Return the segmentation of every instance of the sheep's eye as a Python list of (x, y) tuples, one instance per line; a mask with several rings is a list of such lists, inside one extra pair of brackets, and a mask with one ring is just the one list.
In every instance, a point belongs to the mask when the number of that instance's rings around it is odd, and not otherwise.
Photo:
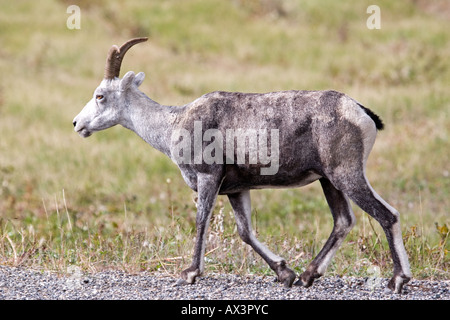
[(101, 100), (105, 97), (102, 95), (97, 95), (96, 98), (97, 100)]

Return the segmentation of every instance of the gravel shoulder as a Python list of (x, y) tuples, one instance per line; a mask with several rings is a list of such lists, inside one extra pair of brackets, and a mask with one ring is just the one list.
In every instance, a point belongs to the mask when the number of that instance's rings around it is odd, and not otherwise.
[(67, 275), (58, 275), (47, 271), (43, 272), (20, 268), (0, 266), (0, 299), (5, 300), (450, 300), (450, 280), (441, 281), (411, 280), (405, 288), (403, 294), (394, 294), (385, 289), (388, 279), (380, 278), (332, 277), (325, 277), (317, 280), (311, 288), (295, 287), (286, 290), (281, 284), (274, 282), (274, 277), (250, 276), (241, 276), (230, 274), (209, 274), (199, 278), (194, 285), (175, 286), (177, 279), (163, 274), (142, 272), (138, 274), (129, 274), (118, 271), (108, 271), (91, 274), (82, 274), (78, 268), (73, 267)]

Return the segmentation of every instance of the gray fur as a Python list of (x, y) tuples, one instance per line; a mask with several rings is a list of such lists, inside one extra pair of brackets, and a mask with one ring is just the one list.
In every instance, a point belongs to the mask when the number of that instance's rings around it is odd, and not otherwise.
[[(213, 208), (218, 194), (227, 195), (235, 212), (238, 231), (244, 242), (253, 247), (277, 274), (278, 280), (288, 287), (292, 285), (296, 276), (287, 266), (285, 260), (275, 255), (255, 238), (251, 229), (250, 189), (298, 187), (320, 180), (334, 219), (334, 228), (323, 249), (295, 284), (309, 286), (318, 277), (322, 275), (335, 252), (355, 223), (355, 219), (349, 204), (349, 198), (372, 216), (382, 225), (389, 243), (394, 263), (394, 274), (389, 286), (394, 292), (400, 292), (403, 286), (411, 277), (408, 261), (401, 237), (398, 212), (387, 204), (371, 187), (365, 175), (365, 165), (381, 121), (374, 113), (346, 95), (335, 91), (290, 91), (266, 93), (211, 92), (186, 105), (178, 107), (163, 106), (150, 99), (138, 89), (144, 78), (143, 73), (128, 72), (123, 78), (105, 79), (95, 91), (92, 99), (74, 120), (75, 129), (81, 136), (86, 137), (97, 131), (119, 124), (133, 131), (148, 143), (165, 154), (176, 163), (187, 185), (198, 193), (197, 234), (192, 265), (182, 272), (180, 283), (193, 283), (203, 270), (206, 233)], [(174, 154), (176, 145), (181, 140), (173, 139), (172, 134), (178, 130), (193, 133), (200, 120), (203, 133), (214, 128), (226, 141), (228, 129), (279, 130), (279, 160), (276, 174), (262, 175), (260, 170), (268, 165), (259, 163), (238, 163), (224, 158), (216, 163), (180, 163)], [(190, 149), (189, 159), (195, 157), (194, 150)], [(212, 142), (202, 141), (202, 148)], [(196, 143), (191, 135), (190, 145)], [(246, 149), (246, 160), (250, 156)]]

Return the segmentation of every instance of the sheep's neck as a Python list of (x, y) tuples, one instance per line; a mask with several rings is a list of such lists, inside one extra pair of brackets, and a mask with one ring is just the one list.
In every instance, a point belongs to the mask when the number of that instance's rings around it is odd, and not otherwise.
[(161, 105), (142, 94), (137, 100), (127, 104), (128, 109), (126, 118), (121, 125), (133, 131), (145, 141), (156, 149), (162, 152), (170, 157), (170, 141), (172, 130), (170, 123), (171, 119), (171, 107)]

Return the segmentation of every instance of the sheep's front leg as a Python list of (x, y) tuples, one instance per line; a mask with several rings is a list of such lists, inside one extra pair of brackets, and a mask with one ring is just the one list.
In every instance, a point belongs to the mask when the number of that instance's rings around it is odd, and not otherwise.
[(181, 273), (181, 278), (177, 283), (178, 285), (183, 284), (190, 284), (194, 283), (197, 276), (201, 275), (204, 269), (204, 258), (206, 242), (206, 234), (209, 224), (210, 219), (218, 193), (222, 179), (217, 175), (200, 174), (198, 175), (197, 188), (198, 194), (197, 207), (196, 226), (197, 230), (192, 265)]

